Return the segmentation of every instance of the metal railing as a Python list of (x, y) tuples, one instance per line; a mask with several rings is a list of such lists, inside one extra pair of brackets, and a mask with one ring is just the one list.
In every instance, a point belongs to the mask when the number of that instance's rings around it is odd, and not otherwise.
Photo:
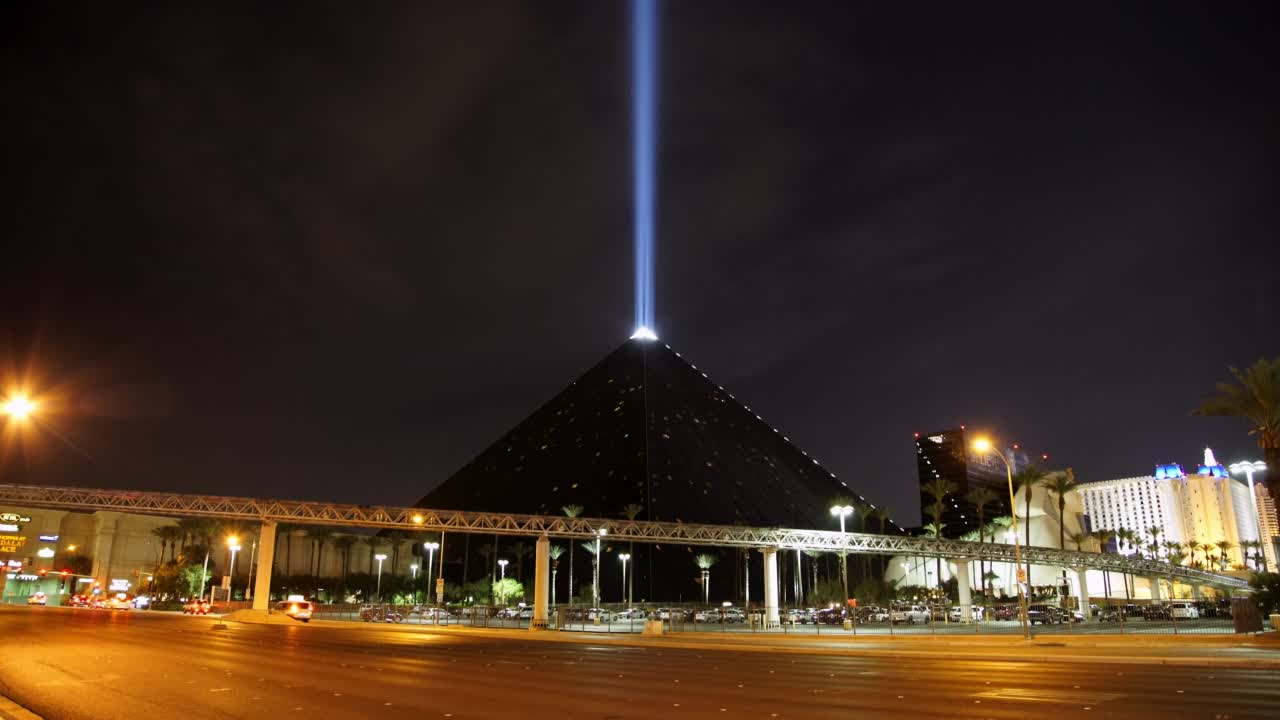
[[(489, 535), (594, 539), (605, 529), (613, 540), (741, 548), (805, 550), (1005, 562), (1015, 561), (1014, 546), (927, 537), (794, 529), (478, 512), (220, 496), (25, 485), (0, 485), (0, 503), (77, 510), (111, 510), (153, 515), (227, 518), (253, 522), (272, 521), (315, 525), (481, 533)], [(1247, 582), (1239, 578), (1130, 555), (1089, 553), (1036, 546), (1022, 547), (1021, 559), (1024, 563), (1067, 568), (1084, 568), (1177, 579), (1188, 584), (1247, 590)]]

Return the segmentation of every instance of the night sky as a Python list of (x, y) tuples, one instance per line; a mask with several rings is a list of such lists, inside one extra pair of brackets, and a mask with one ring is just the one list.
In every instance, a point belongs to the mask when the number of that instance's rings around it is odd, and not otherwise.
[[(0, 356), (6, 389), (26, 386), (46, 400), (37, 428), (4, 428), (3, 481), (408, 504), (414, 501), (630, 335), (632, 314), (630, 106), (627, 13), (624, 3), (479, 3), (267, 4), (189, 9), (26, 2), (5, 12), (6, 213), (0, 268)], [(1145, 474), (1158, 462), (1196, 463), (1208, 443), (1224, 462), (1259, 455), (1240, 420), (1191, 418), (1189, 411), (1230, 366), (1280, 354), (1276, 25), (1266, 4), (1200, 5), (665, 2), (662, 12), (656, 298), (659, 336), (844, 479), (911, 526), (918, 518), (912, 433), (967, 424), (1050, 453), (1050, 467), (1074, 466), (1081, 481)]]

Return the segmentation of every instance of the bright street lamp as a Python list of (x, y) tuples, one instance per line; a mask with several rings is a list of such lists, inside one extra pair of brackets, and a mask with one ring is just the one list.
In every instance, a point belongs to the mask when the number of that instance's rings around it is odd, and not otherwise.
[(419, 566), (416, 564), (410, 564), (411, 574), (411, 579), (416, 580), (417, 571)]
[[(1025, 571), (1022, 564), (1018, 539), (1018, 526), (1011, 465), (1003, 452), (994, 452), (1006, 466), (1012, 521), (1012, 537), (1015, 550), (1015, 559), (1019, 604), (1020, 621), (1025, 639), (1030, 639), (1029, 628), (1027, 624), (1027, 605), (1024, 584), (1030, 579), (1025, 577)], [(994, 449), (990, 439), (983, 437), (978, 437), (973, 443), (973, 449), (980, 454), (985, 454)]]
[(7, 399), (0, 408), (6, 414), (12, 417), (16, 420), (24, 420), (36, 410), (36, 403), (24, 395), (18, 394)]
[[(830, 508), (831, 515), (839, 518), (841, 535), (845, 535), (845, 518), (849, 516), (854, 512), (854, 508), (850, 505), (837, 505)], [(843, 549), (840, 554), (841, 558), (841, 574), (843, 585), (844, 598), (847, 602), (849, 596), (848, 587), (847, 558), (847, 554)]]
[[(1254, 493), (1253, 473), (1262, 473), (1268, 468), (1263, 461), (1242, 461), (1230, 464), (1229, 469), (1232, 474), (1244, 473), (1247, 477), (1250, 500), (1252, 506), (1256, 532), (1259, 540), (1264, 540), (1257, 508), (1257, 499)], [(1265, 550), (1262, 556), (1262, 566), (1265, 573), (1268, 569)]]
[(497, 561), (500, 568), (500, 580), (505, 580), (505, 567), (508, 565), (509, 561), (505, 559), (500, 559)]
[(227, 543), (231, 553), (229, 576), (230, 580), (228, 584), (228, 600), (231, 600), (232, 585), (234, 578), (236, 563), (236, 557), (239, 550), (241, 549), (238, 537), (230, 535), (227, 539)]
[(424, 543), (424, 548), (428, 550), (429, 555), (427, 564), (424, 570), (424, 577), (430, 579), (434, 565), (433, 558), (435, 549), (439, 548), (439, 543), (433, 542), (428, 543)]
[(380, 580), (382, 571), (383, 563), (387, 556), (384, 554), (380, 553), (375, 555), (374, 558), (378, 563), (376, 594), (379, 602), (381, 602), (380, 587)]
[(622, 578), (624, 599), (629, 608), (630, 605), (630, 597), (626, 597), (626, 590), (627, 586), (626, 582), (627, 572), (627, 563), (631, 558), (630, 554), (626, 553), (620, 553), (618, 558), (622, 564)]

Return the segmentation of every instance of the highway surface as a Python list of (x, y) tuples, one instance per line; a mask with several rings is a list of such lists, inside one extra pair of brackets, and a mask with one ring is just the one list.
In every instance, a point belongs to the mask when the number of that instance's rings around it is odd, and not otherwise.
[(276, 626), (230, 624), (218, 631), (217, 620), (158, 613), (0, 607), (0, 692), (45, 718), (413, 718), (766, 718), (951, 717), (996, 718), (1058, 717), (1275, 718), (1280, 707), (1280, 670), (1006, 661), (983, 659), (968, 661), (864, 656), (623, 647), (586, 638), (578, 643), (450, 635), (416, 627), (339, 624)]

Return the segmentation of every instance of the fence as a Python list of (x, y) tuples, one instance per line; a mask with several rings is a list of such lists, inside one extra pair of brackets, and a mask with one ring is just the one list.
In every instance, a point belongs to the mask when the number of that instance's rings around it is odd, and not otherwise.
[[(720, 605), (643, 603), (630, 605), (608, 603), (595, 608), (584, 605), (563, 605), (549, 609), (548, 625), (552, 629), (581, 632), (640, 633), (648, 620), (661, 620), (664, 632), (761, 633), (792, 635), (878, 635), (887, 637), (933, 635), (1019, 635), (1024, 631), (1016, 603), (972, 606), (967, 622), (959, 605), (942, 603), (850, 608), (779, 607), (776, 622), (770, 620), (770, 609), (756, 604), (745, 607)], [(1245, 599), (1237, 598), (1234, 605), (1228, 601), (1175, 601), (1171, 603), (1139, 603), (1116, 601), (1091, 605), (1087, 612), (1062, 608), (1055, 604), (1031, 603), (1028, 607), (1029, 632), (1035, 636), (1078, 634), (1186, 635), (1223, 634), (1269, 629), (1270, 621), (1240, 608), (1250, 607)], [(474, 605), (429, 606), (332, 604), (315, 606), (314, 617), (320, 619), (388, 623), (521, 629), (528, 628), (532, 620), (532, 606), (503, 607)]]

